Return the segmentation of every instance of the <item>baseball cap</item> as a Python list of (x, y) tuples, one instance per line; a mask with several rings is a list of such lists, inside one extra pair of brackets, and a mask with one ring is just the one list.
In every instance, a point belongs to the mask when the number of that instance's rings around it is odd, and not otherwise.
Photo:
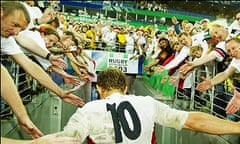
[(205, 19), (207, 18), (203, 19), (199, 22), (202, 24), (204, 22), (208, 22), (209, 23), (210, 22), (209, 19)]

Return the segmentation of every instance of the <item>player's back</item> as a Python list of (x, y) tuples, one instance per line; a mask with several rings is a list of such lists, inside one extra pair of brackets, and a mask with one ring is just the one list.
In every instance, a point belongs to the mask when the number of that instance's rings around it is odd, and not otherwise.
[(154, 123), (155, 116), (154, 113), (154, 102), (153, 98), (149, 97), (136, 96), (128, 95), (130, 96), (125, 96), (118, 93), (115, 93), (105, 99), (101, 100), (94, 101), (86, 104), (84, 107), (79, 109), (70, 120), (68, 124), (64, 129), (72, 134), (74, 130), (77, 131), (74, 135), (80, 135), (81, 139), (84, 137), (89, 135), (93, 140), (94, 142), (107, 144), (110, 143), (117, 143), (146, 144), (151, 143), (152, 134)]

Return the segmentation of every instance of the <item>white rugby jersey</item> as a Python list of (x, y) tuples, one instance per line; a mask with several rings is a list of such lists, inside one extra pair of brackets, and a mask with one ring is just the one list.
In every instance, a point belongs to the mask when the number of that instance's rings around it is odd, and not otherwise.
[(238, 37), (236, 36), (240, 34), (240, 25), (239, 25), (237, 20), (234, 20), (234, 21), (228, 28), (229, 37)]
[(226, 56), (227, 52), (225, 46), (225, 41), (220, 41), (222, 42), (219, 42), (211, 52), (210, 55), (214, 55), (215, 56), (217, 61), (219, 62), (223, 61)]
[[(25, 53), (29, 53), (29, 51), (27, 49), (23, 48), (17, 44), (17, 43), (13, 36), (6, 38), (1, 37), (1, 53), (8, 55), (13, 55)], [(41, 48), (49, 52), (45, 45), (45, 43), (42, 37), (41, 37), (39, 32), (35, 31), (35, 32), (27, 30), (23, 31), (22, 30), (21, 34), (26, 35), (27, 35), (33, 39)], [(49, 61), (35, 54), (30, 52), (36, 59), (41, 65), (46, 71), (51, 65), (51, 63)]]
[(123, 95), (119, 93), (115, 93), (105, 99), (93, 101), (88, 103), (83, 107), (78, 109), (72, 116), (68, 122), (64, 129), (63, 134), (67, 136), (71, 136), (79, 138), (80, 142), (83, 142), (88, 135), (95, 142), (99, 144), (109, 144), (118, 143), (125, 144), (129, 143), (134, 144), (151, 144), (152, 133), (154, 126), (154, 122), (164, 126), (176, 128), (176, 129), (180, 130), (183, 126), (188, 116), (187, 112), (176, 110), (171, 108), (167, 105), (156, 100), (149, 96), (144, 97), (142, 96), (127, 95)]
[(230, 68), (231, 66), (234, 67), (236, 69), (235, 73), (240, 73), (240, 59), (233, 58), (229, 66)]
[[(19, 34), (23, 35), (27, 35), (27, 36), (32, 38), (32, 40), (34, 40), (37, 44), (38, 45), (40, 46), (43, 51), (47, 51), (49, 54), (50, 52), (47, 48), (43, 38), (42, 37), (40, 33), (41, 32), (35, 31), (26, 30), (24, 31), (23, 31)], [(43, 68), (45, 70), (47, 70), (52, 64), (49, 62), (50, 61), (46, 59), (41, 57), (34, 53), (28, 50), (28, 49), (23, 48), (21, 49), (25, 52), (23, 53), (28, 53), (30, 52), (36, 59)]]
[(2, 54), (11, 55), (19, 54), (23, 53), (23, 52), (20, 47), (16, 42), (13, 36), (11, 36), (7, 38), (3, 37), (1, 37), (1, 52)]
[(180, 51), (178, 55), (171, 61), (166, 65), (163, 67), (168, 70), (178, 66), (182, 62), (185, 60), (186, 60), (186, 59), (190, 54), (190, 47), (184, 46)]

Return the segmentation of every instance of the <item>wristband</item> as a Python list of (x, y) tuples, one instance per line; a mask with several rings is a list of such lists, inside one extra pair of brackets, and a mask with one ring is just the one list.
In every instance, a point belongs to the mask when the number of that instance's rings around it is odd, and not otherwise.
[(45, 58), (49, 60), (50, 55), (51, 57), (51, 52), (50, 54), (49, 52)]

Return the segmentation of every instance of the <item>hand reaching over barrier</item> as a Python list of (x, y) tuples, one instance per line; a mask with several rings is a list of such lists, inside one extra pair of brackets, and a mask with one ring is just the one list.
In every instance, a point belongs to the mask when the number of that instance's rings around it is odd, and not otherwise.
[(235, 87), (232, 87), (232, 91), (234, 92), (233, 98), (231, 100), (228, 104), (226, 108), (226, 113), (228, 114), (232, 114), (236, 112), (240, 109), (240, 91), (239, 93)]

